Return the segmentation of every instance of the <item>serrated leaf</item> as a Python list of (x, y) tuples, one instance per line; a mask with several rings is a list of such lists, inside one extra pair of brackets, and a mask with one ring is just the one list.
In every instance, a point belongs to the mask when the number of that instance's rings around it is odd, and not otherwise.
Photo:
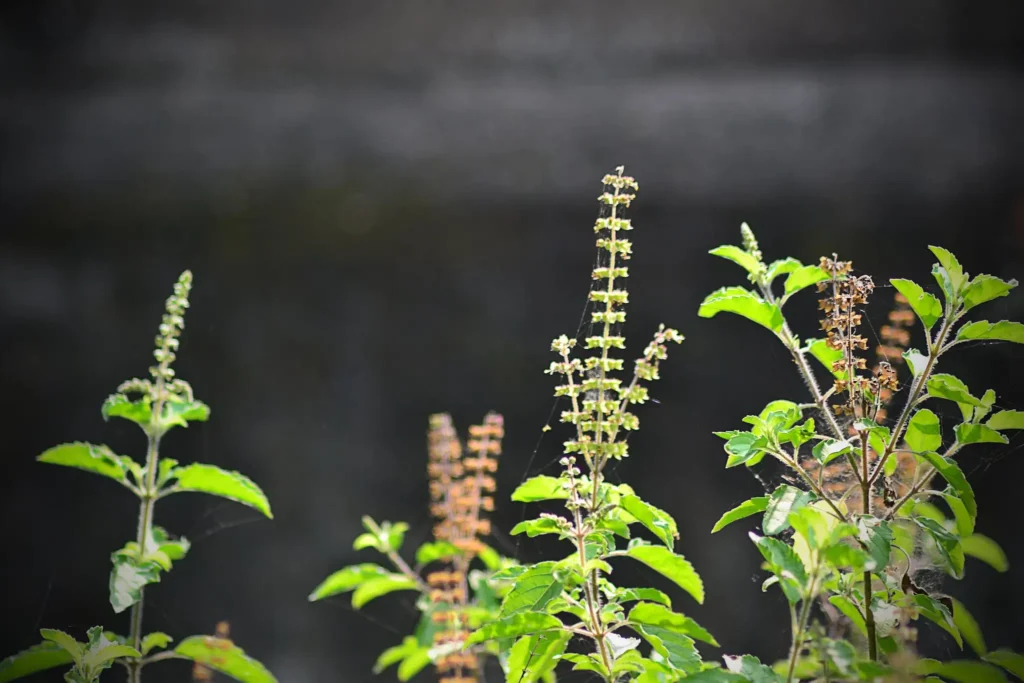
[(775, 535), (790, 527), (789, 514), (799, 509), (813, 500), (813, 494), (789, 485), (783, 485), (776, 488), (769, 498), (762, 522), (762, 529), (767, 536)]
[(830, 277), (819, 265), (806, 265), (792, 271), (788, 276), (785, 282), (784, 289), (784, 299), (787, 299), (796, 293), (807, 287), (827, 279)]
[(938, 259), (943, 272), (944, 277), (937, 279), (950, 298), (953, 298), (960, 293), (966, 283), (966, 277), (961, 265), (954, 255), (946, 249), (935, 246), (929, 246), (929, 248)]
[(1019, 284), (1014, 278), (1006, 282), (994, 276), (982, 274), (975, 277), (964, 290), (963, 295), (964, 311), (968, 310), (976, 306), (1006, 295)]
[(951, 598), (953, 609), (952, 613), (954, 624), (964, 640), (975, 652), (979, 657), (983, 657), (988, 652), (981, 629), (977, 622), (964, 605), (960, 601), (955, 598)]
[(129, 485), (128, 474), (131, 470), (132, 461), (130, 457), (117, 455), (108, 446), (77, 442), (58, 445), (49, 449), (36, 458), (40, 462), (70, 467), (98, 474), (112, 479), (123, 485)]
[(863, 516), (857, 520), (858, 537), (875, 563), (875, 571), (881, 571), (888, 563), (893, 535), (888, 523), (872, 517)]
[(55, 642), (47, 641), (0, 660), (0, 683), (5, 683), (25, 677), (37, 672), (75, 663), (72, 654)]
[(849, 440), (839, 440), (828, 438), (818, 442), (812, 449), (812, 455), (821, 465), (825, 465), (844, 454), (851, 452), (853, 445)]
[(625, 495), (620, 500), (620, 506), (633, 516), (645, 527), (661, 540), (670, 550), (674, 550), (674, 542), (678, 535), (678, 530), (675, 520), (666, 512), (642, 500), (634, 495)]
[(486, 624), (471, 634), (464, 644), (468, 646), (500, 638), (512, 638), (542, 632), (562, 629), (562, 622), (552, 615), (539, 612), (520, 612), (513, 615), (495, 620)]
[(509, 533), (514, 536), (524, 533), (531, 538), (541, 535), (548, 534), (563, 534), (563, 528), (553, 519), (548, 516), (529, 520), (525, 520), (515, 525)]
[(515, 502), (534, 502), (546, 500), (561, 500), (568, 499), (569, 495), (568, 490), (564, 487), (561, 479), (545, 475), (538, 475), (527, 480), (518, 486), (512, 494), (511, 500)]
[(159, 632), (155, 632), (146, 635), (142, 640), (141, 645), (141, 653), (143, 656), (147, 654), (154, 648), (164, 649), (173, 641), (172, 637), (165, 633)]
[(953, 401), (957, 403), (966, 421), (970, 421), (974, 408), (988, 409), (980, 399), (971, 395), (966, 384), (954, 376), (940, 373), (931, 376), (927, 383), (928, 393), (932, 396)]
[(83, 644), (79, 642), (69, 634), (60, 630), (43, 628), (39, 632), (45, 640), (55, 643), (66, 651), (76, 663), (81, 661), (85, 651)]
[(643, 601), (656, 603), (671, 607), (671, 600), (666, 594), (656, 589), (639, 587), (641, 588), (615, 588), (615, 601), (619, 603), (624, 603), (632, 601)]
[(675, 554), (666, 548), (658, 546), (647, 546), (642, 545), (632, 547), (627, 550), (627, 555), (653, 569), (672, 581), (688, 593), (699, 603), (703, 603), (705, 594), (702, 580), (693, 567), (683, 556)]
[(645, 602), (640, 602), (631, 609), (628, 618), (630, 624), (659, 627), (679, 633), (714, 646), (719, 647), (718, 643), (710, 633), (691, 618), (675, 612), (660, 604)]
[(762, 512), (767, 508), (769, 500), (768, 496), (762, 496), (751, 498), (725, 513), (716, 523), (713, 528), (711, 533), (715, 533), (732, 523)]
[(534, 683), (553, 671), (558, 662), (558, 657), (563, 654), (572, 634), (566, 631), (548, 631), (521, 637), (515, 643), (509, 652), (506, 677), (506, 681), (526, 683)]
[(1024, 429), (1024, 411), (1010, 410), (1004, 410), (995, 413), (989, 417), (985, 424), (992, 429), (999, 430)]
[(180, 643), (174, 650), (178, 654), (199, 663), (208, 668), (245, 683), (276, 683), (276, 678), (258, 661), (250, 657), (230, 640), (208, 636), (191, 636)]
[(757, 260), (750, 254), (739, 247), (731, 245), (723, 245), (709, 251), (709, 254), (717, 256), (731, 261), (739, 265), (749, 273), (754, 274), (760, 269), (760, 265)]
[(385, 576), (374, 578), (360, 584), (355, 590), (352, 597), (352, 605), (355, 609), (359, 609), (370, 601), (396, 591), (405, 590), (418, 590), (418, 583), (411, 578), (400, 574), (390, 574)]
[(310, 602), (353, 590), (367, 581), (374, 579), (381, 578), (390, 574), (385, 568), (373, 563), (365, 563), (357, 565), (349, 566), (330, 574), (307, 598)]
[(928, 361), (928, 356), (915, 349), (910, 349), (901, 354), (910, 369), (914, 378), (918, 377), (924, 370)]
[(1009, 570), (1009, 561), (1004, 551), (992, 538), (979, 534), (973, 534), (970, 536), (962, 538), (960, 542), (964, 553), (986, 563), (1001, 573)]
[(995, 664), (1014, 674), (1018, 678), (1024, 681), (1024, 655), (1019, 654), (1005, 649), (1000, 649), (984, 655), (983, 659), (988, 662)]
[(984, 340), (996, 340), (1017, 343), (1024, 343), (1024, 324), (1004, 320), (994, 323), (987, 321), (980, 321), (969, 323), (958, 330), (956, 341)]
[(710, 318), (721, 312), (733, 313), (744, 317), (777, 333), (781, 330), (784, 320), (780, 309), (775, 305), (767, 302), (752, 292), (741, 287), (726, 287), (718, 290), (709, 295), (700, 306), (698, 313), (700, 317)]
[(258, 510), (269, 518), (273, 518), (269, 502), (260, 487), (245, 475), (235, 471), (228, 471), (212, 465), (197, 463), (173, 469), (172, 475), (177, 481), (168, 492), (189, 491), (201, 492), (233, 500)]
[(801, 261), (788, 256), (787, 258), (774, 261), (768, 267), (765, 278), (769, 286), (774, 279), (782, 275), (788, 274), (802, 267)]
[(1004, 444), (1008, 443), (1008, 438), (992, 428), (981, 424), (962, 423), (956, 426), (955, 431), (957, 442), (962, 445), (968, 445), (978, 443), (1000, 443)]
[(161, 422), (163, 428), (178, 426), (187, 427), (188, 422), (204, 422), (209, 419), (210, 409), (208, 405), (199, 400), (188, 401), (172, 400), (165, 401)]
[(762, 456), (762, 449), (768, 445), (766, 439), (749, 432), (741, 432), (729, 438), (723, 448), (729, 456), (725, 468), (733, 467), (753, 462)]
[(929, 409), (921, 409), (916, 412), (908, 425), (904, 438), (911, 449), (917, 452), (928, 451), (935, 451), (941, 448), (942, 440), (939, 417)]
[(564, 584), (564, 577), (559, 576), (556, 572), (556, 562), (542, 562), (527, 569), (515, 582), (511, 590), (505, 598), (501, 607), (500, 616), (505, 617), (521, 612), (541, 612), (550, 602), (561, 594)]
[(105, 421), (114, 416), (125, 419), (140, 425), (145, 429), (150, 423), (152, 419), (152, 410), (148, 395), (136, 401), (131, 401), (123, 394), (113, 394), (106, 399), (101, 408), (101, 413)]
[(926, 517), (913, 517), (912, 520), (927, 532), (934, 541), (939, 553), (946, 562), (948, 567), (954, 578), (962, 578), (964, 566), (964, 552), (959, 538), (950, 532), (940, 523)]
[(891, 279), (890, 281), (893, 285), (907, 300), (909, 304), (922, 322), (927, 331), (942, 317), (943, 310), (942, 305), (935, 296), (924, 291), (922, 287), (909, 279)]

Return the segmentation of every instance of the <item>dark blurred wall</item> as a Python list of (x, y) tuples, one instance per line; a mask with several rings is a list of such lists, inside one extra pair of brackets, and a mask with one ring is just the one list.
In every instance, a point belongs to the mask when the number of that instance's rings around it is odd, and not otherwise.
[[(368, 556), (350, 550), (362, 514), (412, 522), (409, 545), (427, 538), (424, 432), (428, 413), (449, 409), (463, 428), (492, 408), (505, 414), (509, 432), (500, 478), (500, 502), (527, 473), (558, 468), (559, 426), (537, 443), (551, 409), (550, 338), (575, 331), (588, 287), (599, 178), (620, 163), (639, 179), (630, 317), (631, 359), (660, 320), (679, 327), (689, 339), (670, 356), (628, 460), (614, 472), (679, 519), (683, 549), (709, 584), (704, 607), (679, 602), (732, 652), (781, 657), (788, 641), (786, 611), (776, 593), (760, 593), (759, 557), (740, 525), (712, 537), (708, 530), (723, 511), (762, 488), (747, 472), (727, 470), (713, 429), (729, 429), (772, 398), (802, 396), (800, 381), (770, 335), (739, 319), (698, 320), (696, 308), (707, 291), (743, 280), (736, 267), (705, 254), (750, 221), (768, 257), (796, 256), (808, 263), (834, 250), (882, 283), (898, 275), (930, 284), (928, 243), (956, 251), (968, 270), (1024, 279), (1024, 4), (1009, 2), (491, 2), (5, 2), (0, 57), (0, 376), (6, 475), (0, 505), (3, 598), (0, 655), (35, 643), (40, 625), (81, 632), (95, 623), (126, 631), (105, 600), (109, 553), (134, 535), (134, 501), (95, 476), (35, 464), (33, 456), (61, 440), (94, 440), (139, 455), (143, 440), (129, 425), (102, 423), (98, 406), (123, 378), (144, 374), (163, 300), (180, 269), (192, 268), (197, 281), (177, 369), (213, 408), (212, 421), (167, 438), (166, 455), (242, 470), (261, 483), (274, 504), (275, 521), (200, 496), (171, 498), (158, 509), (158, 523), (196, 541), (189, 557), (147, 595), (147, 627), (185, 637), (229, 618), (235, 639), (289, 683), (369, 680), (373, 659), (412, 625), (412, 607), (397, 598), (353, 613), (344, 598), (310, 606), (304, 597), (329, 571)], [(967, 580), (947, 588), (970, 605), (992, 645), (1024, 648), (1024, 545), (1018, 543), (1023, 467), (1018, 438), (1005, 447), (978, 447), (964, 459), (982, 503), (978, 530), (1003, 542), (1014, 568), (1006, 575), (971, 562)], [(949, 366), (977, 390), (996, 388), (1001, 406), (1024, 408), (1020, 349), (996, 345), (964, 350)], [(988, 317), (1024, 318), (1024, 296), (989, 304)], [(538, 545), (498, 537), (494, 545), (527, 561), (540, 558)], [(525, 515), (522, 506), (500, 503), (496, 525), (506, 530)], [(814, 303), (807, 294), (797, 319), (805, 337), (814, 334)], [(152, 669), (153, 681), (186, 679), (187, 665)], [(952, 656), (950, 642), (927, 630), (929, 654)], [(872, 312), (881, 321), (892, 290), (879, 289)], [(622, 581), (650, 576), (622, 566)]]

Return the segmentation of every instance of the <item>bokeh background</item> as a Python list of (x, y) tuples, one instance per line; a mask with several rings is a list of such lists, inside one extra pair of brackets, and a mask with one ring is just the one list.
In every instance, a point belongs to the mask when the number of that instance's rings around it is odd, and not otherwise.
[[(245, 471), (264, 487), (277, 519), (195, 494), (161, 502), (157, 522), (195, 542), (189, 557), (147, 593), (147, 626), (183, 637), (228, 619), (236, 641), (290, 683), (369, 680), (374, 657), (413, 625), (413, 608), (396, 596), (354, 613), (345, 597), (309, 605), (305, 596), (329, 571), (367, 557), (350, 549), (362, 514), (412, 523), (409, 546), (429, 535), (424, 466), (426, 415), (447, 409), (462, 429), (494, 408), (508, 421), (495, 526), (507, 530), (528, 512), (506, 497), (527, 474), (558, 469), (560, 427), (540, 438), (552, 410), (549, 342), (577, 329), (588, 287), (599, 178), (621, 163), (639, 180), (628, 333), (635, 357), (660, 320), (679, 327), (689, 339), (671, 354), (627, 461), (613, 473), (679, 519), (683, 550), (708, 582), (706, 605), (678, 604), (717, 635), (726, 653), (751, 652), (770, 661), (786, 651), (788, 620), (779, 594), (760, 592), (759, 558), (741, 523), (712, 537), (708, 530), (723, 511), (763, 488), (747, 471), (727, 470), (715, 429), (729, 429), (773, 398), (803, 396), (791, 363), (768, 333), (738, 318), (698, 319), (697, 304), (711, 289), (743, 281), (737, 267), (706, 255), (709, 248), (737, 240), (740, 221), (751, 222), (769, 258), (793, 255), (808, 263), (833, 250), (882, 282), (901, 275), (931, 286), (929, 243), (953, 249), (969, 271), (1024, 277), (1024, 5), (1014, 2), (756, 2), (461, 2), (12, 0), (2, 5), (0, 140), (0, 411), (3, 421), (1, 652), (37, 643), (39, 627), (128, 629), (105, 601), (109, 553), (134, 535), (134, 499), (101, 478), (36, 464), (33, 456), (61, 440), (93, 440), (139, 455), (143, 439), (131, 424), (103, 423), (98, 406), (122, 379), (145, 373), (163, 301), (179, 271), (191, 267), (197, 279), (177, 370), (213, 408), (212, 421), (168, 437), (165, 454)], [(1002, 541), (1013, 566), (1007, 575), (970, 560), (967, 580), (946, 588), (971, 606), (993, 646), (1024, 647), (1024, 546), (1020, 540), (1024, 454), (1018, 437), (1005, 447), (975, 447), (962, 456), (982, 504), (978, 530)], [(1020, 348), (990, 345), (965, 350), (947, 365), (978, 391), (996, 387), (1001, 406), (1024, 407)], [(493, 545), (523, 560), (536, 560), (551, 548), (498, 535)], [(813, 334), (815, 302), (809, 294), (789, 305), (804, 335)], [(987, 317), (1024, 317), (1024, 296), (988, 305)], [(187, 680), (188, 665), (179, 661), (146, 671), (153, 681)], [(952, 657), (956, 645), (926, 628), (927, 653)], [(880, 288), (871, 309), (878, 326), (893, 290)], [(623, 565), (621, 581), (657, 579)]]

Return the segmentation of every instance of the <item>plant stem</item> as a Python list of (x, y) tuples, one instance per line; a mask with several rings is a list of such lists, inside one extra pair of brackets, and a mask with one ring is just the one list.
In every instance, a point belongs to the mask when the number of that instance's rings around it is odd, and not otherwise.
[[(423, 580), (403, 559), (394, 549), (388, 548), (385, 554), (396, 568), (404, 574), (408, 578), (416, 583), (420, 591), (425, 593), (429, 592), (429, 588)], [(379, 538), (382, 536), (382, 530), (371, 518), (367, 517), (363, 520)]]
[(793, 635), (793, 641), (790, 655), (786, 681), (790, 683), (793, 679), (795, 668), (804, 639), (804, 633), (806, 630), (809, 619), (814, 592), (817, 579), (817, 568), (815, 568), (815, 577), (811, 583), (807, 598), (802, 601), (800, 615), (794, 626)]
[[(865, 570), (863, 574), (864, 612), (868, 642), (869, 656), (872, 661), (877, 661), (876, 626), (873, 611), (871, 607), (872, 593), (872, 587), (871, 570)], [(862, 508), (865, 516), (871, 515), (871, 484), (868, 472), (869, 464), (868, 432), (863, 430), (860, 434), (861, 441), (863, 474), (861, 478), (862, 486)]]

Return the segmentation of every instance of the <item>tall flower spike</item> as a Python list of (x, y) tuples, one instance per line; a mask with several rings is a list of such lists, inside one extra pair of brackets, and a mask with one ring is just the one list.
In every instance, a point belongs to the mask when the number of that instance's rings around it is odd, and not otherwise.
[(842, 352), (842, 357), (833, 363), (832, 370), (843, 375), (833, 383), (836, 395), (847, 394), (846, 402), (834, 404), (833, 409), (838, 414), (863, 415), (867, 413), (866, 392), (871, 390), (871, 380), (859, 375), (858, 371), (866, 369), (866, 359), (856, 353), (867, 349), (867, 339), (856, 332), (863, 316), (858, 311), (858, 307), (865, 305), (874, 288), (873, 280), (868, 275), (852, 276), (852, 263), (839, 261), (834, 253), (832, 258), (822, 257), (819, 265), (831, 278), (817, 284), (818, 290), (827, 294), (819, 303), (826, 316), (821, 321), (821, 328), (827, 332), (826, 344), (831, 348)]
[(192, 271), (185, 270), (180, 276), (174, 287), (173, 293), (166, 301), (165, 313), (160, 324), (154, 354), (157, 365), (150, 368), (150, 375), (158, 382), (172, 383), (174, 377), (174, 371), (171, 366), (176, 357), (175, 353), (179, 346), (179, 336), (184, 327), (184, 314), (189, 305), (189, 297), (192, 281)]

